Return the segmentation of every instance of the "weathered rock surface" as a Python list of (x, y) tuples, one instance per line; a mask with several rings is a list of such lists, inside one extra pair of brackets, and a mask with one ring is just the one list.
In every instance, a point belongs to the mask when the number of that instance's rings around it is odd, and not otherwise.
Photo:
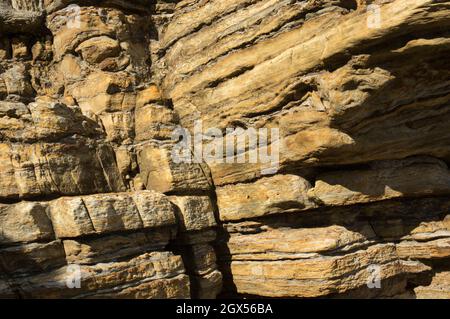
[(432, 280), (431, 284), (427, 286), (420, 286), (414, 289), (414, 292), (418, 299), (449, 299), (450, 297), (449, 293), (450, 287), (449, 288), (450, 282), (450, 276), (449, 272), (440, 272), (435, 275)]
[(217, 189), (218, 207), (219, 205), (221, 219), (224, 221), (246, 219), (272, 214), (316, 208), (316, 204), (308, 198), (307, 192), (312, 188), (309, 182), (299, 176), (291, 175), (279, 175), (269, 178), (263, 178), (251, 184), (239, 184), (221, 187)]
[(67, 296), (80, 298), (108, 296), (114, 291), (118, 291), (117, 297), (128, 298), (147, 297), (166, 298), (189, 298), (189, 286), (188, 277), (184, 273), (183, 263), (180, 257), (167, 253), (154, 252), (149, 254), (144, 254), (124, 262), (100, 263), (93, 266), (80, 266), (81, 279), (84, 284), (78, 289), (68, 289), (67, 284), (73, 270), (70, 265), (48, 273), (24, 278), (20, 278), (13, 280), (14, 285), (20, 287), (20, 293), (29, 298), (52, 298), (59, 297), (63, 292)]
[[(0, 298), (215, 298), (219, 296), (370, 298), (450, 298), (450, 170), (450, 108), (450, 2), (442, 0), (337, 1), (237, 0), (130, 0), (0, 0)], [(192, 135), (185, 153), (192, 161), (181, 161), (176, 156), (180, 127)], [(217, 161), (197, 158), (213, 148)], [(259, 143), (244, 139), (255, 133)], [(200, 120), (204, 131), (194, 131)], [(234, 145), (241, 137), (244, 145)]]

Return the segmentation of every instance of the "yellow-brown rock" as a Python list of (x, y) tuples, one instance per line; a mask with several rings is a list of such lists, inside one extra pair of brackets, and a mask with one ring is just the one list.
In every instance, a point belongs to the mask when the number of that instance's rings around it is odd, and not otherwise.
[(23, 202), (16, 204), (8, 205), (0, 204), (0, 232), (1, 236), (0, 239), (2, 243), (15, 243), (51, 240), (55, 237), (52, 226), (52, 224), (46, 213), (46, 206), (35, 202)]
[(324, 205), (334, 206), (355, 204), (383, 200), (400, 197), (411, 197), (431, 195), (445, 195), (449, 193), (450, 189), (450, 173), (445, 163), (441, 161), (431, 158), (413, 158), (403, 161), (396, 161), (377, 163), (372, 169), (349, 171), (345, 173), (341, 172), (336, 172), (326, 173), (317, 177), (314, 189), (309, 193)]
[(430, 285), (426, 286), (420, 286), (414, 289), (414, 293), (418, 299), (450, 299), (449, 289), (450, 290), (450, 272), (439, 272), (434, 276)]
[(315, 258), (300, 258), (295, 260), (267, 261), (262, 260), (250, 261), (231, 261), (230, 270), (233, 275), (233, 281), (236, 285), (238, 293), (256, 295), (261, 294), (272, 297), (284, 297), (288, 296), (301, 297), (316, 297), (324, 295), (347, 292), (365, 285), (370, 281), (370, 275), (369, 266), (375, 264), (380, 266), (381, 280), (386, 280), (393, 277), (405, 274), (405, 269), (395, 252), (395, 245), (376, 245), (365, 250), (361, 250), (341, 256), (322, 256)]
[(141, 169), (141, 173), (143, 181), (147, 188), (153, 190), (164, 193), (173, 192), (187, 192), (210, 191), (212, 184), (208, 167), (202, 163), (192, 163), (181, 162), (177, 163), (172, 155), (173, 145), (155, 144), (145, 144), (138, 147), (137, 153), (138, 157), (138, 162)]
[(309, 182), (299, 176), (291, 175), (278, 175), (270, 178), (263, 178), (252, 184), (239, 184), (221, 187), (217, 189), (217, 196), (221, 219), (225, 221), (253, 218), (267, 215), (315, 208), (316, 204), (309, 199), (307, 193), (311, 188)]
[(126, 193), (104, 194), (93, 195), (78, 197), (63, 197), (49, 203), (49, 213), (55, 233), (58, 238), (72, 238), (94, 234), (103, 234), (121, 231), (129, 231), (147, 228), (155, 228), (167, 226), (172, 226), (176, 223), (174, 211), (168, 200), (164, 195), (150, 191), (142, 191), (144, 192)]
[[(446, 0), (333, 1), (243, 0), (95, 0), (0, 0), (0, 298), (213, 298), (220, 297), (351, 298), (449, 298), (450, 217), (450, 107), (450, 2)], [(180, 145), (180, 128), (189, 137), (184, 159), (176, 156)], [(199, 146), (215, 152), (215, 159), (200, 158)], [(223, 142), (236, 138), (248, 138), (235, 148)], [(270, 163), (262, 161), (263, 154), (272, 155)], [(254, 154), (260, 155), (255, 163), (250, 160)], [(258, 141), (250, 140), (253, 131)]]

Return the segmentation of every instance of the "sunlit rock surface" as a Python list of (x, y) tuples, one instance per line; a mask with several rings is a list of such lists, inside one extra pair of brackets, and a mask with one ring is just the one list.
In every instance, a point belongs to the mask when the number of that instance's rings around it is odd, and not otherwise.
[[(215, 298), (219, 297), (450, 298), (450, 74), (450, 2), (443, 0), (334, 1), (242, 0), (145, 0), (133, 1), (111, 0), (0, 0), (0, 298)], [(230, 151), (225, 145), (222, 161), (179, 162), (173, 155), (178, 146), (173, 133), (181, 126), (193, 134), (200, 120), (204, 130), (215, 128), (226, 141), (238, 127), (243, 135), (255, 129), (260, 138), (264, 129), (278, 129), (278, 136), (266, 145), (245, 144), (243, 149)], [(238, 161), (256, 154), (278, 151), (277, 163)], [(213, 145), (208, 138), (201, 143), (204, 148)]]

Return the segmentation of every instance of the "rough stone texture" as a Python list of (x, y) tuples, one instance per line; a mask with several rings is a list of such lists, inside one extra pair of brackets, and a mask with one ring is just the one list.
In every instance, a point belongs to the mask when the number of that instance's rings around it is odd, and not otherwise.
[(414, 289), (414, 292), (418, 299), (450, 299), (450, 293), (449, 295), (450, 286), (449, 288), (450, 282), (450, 276), (449, 272), (440, 272), (435, 275), (432, 280), (431, 284), (428, 286), (420, 286)]
[(420, 158), (411, 158), (403, 161), (394, 161), (375, 163), (373, 168), (369, 170), (357, 170), (346, 172), (334, 172), (322, 174), (317, 177), (314, 189), (311, 192), (316, 199), (324, 205), (330, 206), (349, 205), (383, 200), (400, 197), (406, 197), (425, 196), (430, 194), (439, 195), (444, 195), (449, 193), (450, 189), (450, 173), (445, 163), (436, 159)]
[[(445, 0), (334, 1), (330, 0), (181, 0), (0, 0), (0, 298), (214, 298), (219, 297), (450, 298), (450, 171), (450, 108), (450, 3)], [(279, 129), (279, 136), (262, 145), (247, 141), (236, 150), (225, 144), (222, 152), (230, 157), (221, 161), (178, 162), (173, 155), (177, 147), (173, 132), (182, 127), (194, 132), (198, 120), (202, 120), (204, 150), (217, 145), (209, 128), (222, 133), (225, 140), (250, 136), (253, 128), (258, 138), (265, 137), (260, 129)], [(264, 163), (260, 157), (279, 150), (279, 163)], [(187, 154), (198, 156), (197, 145), (190, 144)], [(72, 290), (77, 274), (81, 275), (80, 287)], [(257, 163), (239, 161), (259, 155)]]
[(408, 274), (409, 270), (405, 268), (396, 255), (394, 246), (375, 245), (365, 250), (361, 250), (341, 256), (331, 256), (315, 258), (309, 258), (294, 260), (282, 260), (268, 261), (264, 260), (246, 261), (232, 261), (230, 265), (233, 280), (242, 294), (259, 295), (262, 289), (269, 297), (280, 297), (290, 295), (294, 297), (316, 297), (324, 295), (347, 292), (367, 284), (371, 274), (368, 270), (370, 265), (377, 264), (380, 268), (381, 280), (385, 281), (393, 277)]
[(225, 221), (259, 217), (272, 214), (311, 209), (316, 207), (315, 203), (309, 200), (307, 193), (311, 186), (308, 181), (299, 176), (291, 175), (279, 175), (269, 178), (263, 178), (251, 184), (239, 184), (217, 188), (217, 199), (220, 212), (221, 220)]
[(206, 192), (210, 190), (212, 185), (208, 168), (205, 164), (195, 163), (176, 163), (172, 156), (172, 149), (173, 145), (154, 145), (146, 144), (138, 147), (138, 162), (141, 169), (141, 173), (143, 181), (147, 188), (156, 190), (163, 193), (167, 193), (180, 192), (178, 193)]
[(216, 222), (210, 198), (207, 196), (173, 196), (169, 198), (175, 206), (175, 210), (178, 217), (178, 223), (180, 230), (184, 232), (189, 231), (197, 231), (216, 226)]
[(1, 244), (39, 241), (44, 240), (49, 240), (55, 237), (51, 222), (45, 212), (46, 207), (40, 203), (23, 202), (17, 204), (0, 206), (0, 224)]
[[(64, 294), (68, 297), (86, 298), (91, 297), (96, 298), (104, 294), (108, 295), (114, 291), (118, 291), (118, 297), (127, 298), (145, 297), (168, 298), (186, 298), (189, 294), (189, 288), (188, 277), (184, 274), (184, 268), (181, 258), (166, 252), (155, 252), (148, 254), (144, 254), (126, 261), (105, 263), (101, 263), (91, 266), (84, 266), (80, 268), (82, 284), (80, 289), (68, 289), (66, 284), (72, 270), (66, 266), (44, 274), (14, 279), (13, 284), (20, 287), (20, 293), (26, 298), (54, 298)], [(154, 287), (148, 290), (149, 285)]]

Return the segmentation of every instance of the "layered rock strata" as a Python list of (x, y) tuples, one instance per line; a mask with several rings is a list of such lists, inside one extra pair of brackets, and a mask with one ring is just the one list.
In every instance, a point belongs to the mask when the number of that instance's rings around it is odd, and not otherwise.
[[(444, 0), (333, 1), (241, 0), (139, 0), (39, 1), (1, 0), (0, 5), (0, 297), (17, 298), (214, 298), (218, 297), (449, 298), (450, 288), (450, 135), (448, 130), (450, 93), (450, 3)], [(203, 149), (216, 143), (224, 150), (220, 160), (180, 162), (172, 155), (179, 142), (172, 137), (181, 126), (194, 135), (199, 120), (204, 130)], [(245, 142), (245, 136), (267, 137), (264, 130), (278, 130), (267, 144)], [(210, 129), (223, 134), (222, 138), (211, 143)], [(261, 155), (278, 155), (267, 163)], [(231, 138), (233, 147), (219, 144)], [(245, 143), (234, 149), (235, 138)]]

